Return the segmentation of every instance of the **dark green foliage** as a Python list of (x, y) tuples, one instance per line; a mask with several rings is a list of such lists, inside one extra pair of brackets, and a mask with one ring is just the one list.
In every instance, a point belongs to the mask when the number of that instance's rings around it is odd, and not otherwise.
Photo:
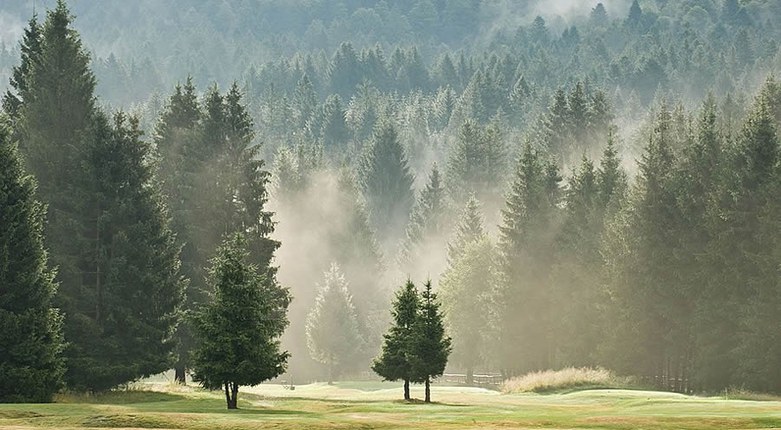
[[(156, 126), (156, 142), (160, 159), (159, 172), (172, 212), (173, 225), (183, 246), (182, 261), (183, 272), (190, 282), (187, 294), (186, 310), (192, 309), (205, 299), (204, 293), (208, 291), (204, 269), (207, 265), (209, 256), (227, 234), (237, 231), (244, 231), (253, 263), (258, 265), (271, 280), (275, 280), (276, 268), (269, 265), (280, 243), (267, 238), (273, 231), (272, 215), (265, 208), (268, 198), (269, 173), (264, 168), (264, 161), (259, 157), (260, 147), (254, 144), (254, 124), (242, 101), (242, 94), (235, 83), (224, 96), (214, 86), (208, 91), (201, 106), (198, 102), (195, 88), (190, 78), (184, 86), (177, 86)], [(179, 343), (177, 370), (177, 380), (184, 381), (192, 341), (189, 326), (184, 324), (177, 335)]]
[(387, 122), (377, 125), (373, 139), (363, 160), (362, 171), (362, 187), (370, 213), (370, 218), (382, 241), (386, 240), (391, 237), (398, 237), (409, 217), (414, 201), (413, 185), (414, 179), (409, 169), (405, 152), (402, 146), (395, 126)]
[(381, 353), (374, 361), (371, 369), (385, 380), (390, 381), (404, 380), (404, 400), (410, 400), (409, 387), (409, 382), (420, 382), (413, 366), (412, 348), (421, 300), (417, 288), (410, 280), (397, 291), (391, 312), (393, 319), (391, 326), (385, 335)]
[(152, 181), (154, 169), (148, 164), (149, 148), (140, 138), (137, 119), (118, 113), (111, 124), (102, 114), (96, 114), (85, 149), (89, 158), (85, 159), (85, 177), (80, 189), (85, 197), (79, 209), (80, 235), (72, 239), (86, 251), (78, 260), (81, 270), (81, 283), (73, 283), (66, 279), (61, 286), (63, 307), (66, 314), (66, 337), (69, 341), (67, 383), (73, 389), (104, 390), (132, 380), (164, 371), (170, 367), (173, 347), (173, 331), (177, 323), (184, 285), (179, 269), (179, 247), (169, 226), (168, 215), (159, 191)]
[(62, 376), (64, 372), (62, 324), (62, 317), (59, 311), (51, 306), (57, 286), (54, 280), (54, 273), (48, 266), (43, 237), (45, 206), (35, 198), (35, 180), (23, 171), (16, 146), (10, 139), (9, 131), (4, 124), (0, 124), (0, 221), (0, 318), (0, 402), (49, 402), (62, 385)]
[(16, 80), (21, 102), (18, 128), (27, 164), (39, 180), (41, 196), (49, 205), (50, 220), (46, 231), (53, 261), (59, 268), (57, 279), (61, 284), (57, 300), (65, 314), (65, 335), (68, 340), (66, 383), (73, 389), (103, 390), (167, 369), (170, 363), (171, 333), (177, 321), (182, 284), (179, 274), (178, 247), (168, 226), (167, 212), (153, 181), (149, 147), (142, 141), (138, 121), (119, 112), (113, 124), (95, 106), (95, 79), (89, 68), (89, 56), (83, 48), (78, 34), (70, 27), (72, 18), (64, 2), (60, 1), (54, 10), (49, 11), (41, 30), (40, 51), (35, 61), (31, 55), (19, 70), (21, 76)]
[(526, 145), (520, 158), (513, 183), (505, 208), (502, 212), (503, 222), (500, 228), (501, 236), (499, 245), (502, 261), (503, 282), (496, 298), (499, 344), (498, 352), (500, 369), (507, 375), (550, 368), (553, 350), (553, 317), (549, 312), (553, 305), (553, 296), (547, 281), (554, 255), (554, 233), (558, 226), (560, 215), (559, 205), (560, 193), (559, 184), (561, 180), (556, 166), (538, 151)]
[(227, 239), (218, 250), (209, 273), (209, 283), (212, 290), (212, 300), (198, 309), (193, 318), (198, 345), (194, 353), (193, 378), (206, 388), (211, 390), (224, 389), (228, 409), (236, 409), (239, 386), (253, 386), (284, 373), (289, 353), (280, 350), (279, 338), (288, 324), (286, 313), (291, 298), (287, 289), (281, 287), (266, 275), (263, 268), (250, 263), (250, 252), (246, 249), (247, 243), (243, 235), (238, 233)]
[(410, 350), (412, 358), (411, 363), (415, 380), (425, 383), (425, 403), (431, 402), (430, 389), (430, 382), (443, 374), (451, 351), (451, 339), (445, 335), (442, 313), (440, 309), (441, 305), (437, 299), (437, 295), (432, 290), (431, 281), (427, 281), (420, 295), (420, 307), (416, 322), (413, 326), (413, 331)]

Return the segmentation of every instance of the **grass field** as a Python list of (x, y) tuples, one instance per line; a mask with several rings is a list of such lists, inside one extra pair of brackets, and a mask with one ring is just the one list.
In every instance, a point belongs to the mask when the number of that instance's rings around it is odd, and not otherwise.
[[(67, 429), (95, 428), (128, 429), (162, 428), (175, 429), (328, 429), (343, 428), (366, 429), (441, 429), (490, 428), (601, 429), (740, 429), (781, 428), (781, 401), (753, 401), (690, 397), (676, 394), (642, 391), (608, 390), (579, 391), (566, 394), (502, 394), (484, 389), (449, 387), (434, 387), (433, 394), (434, 405), (400, 402), (401, 390), (398, 384), (378, 383), (344, 383), (331, 386), (320, 384), (300, 386), (291, 392), (278, 385), (264, 385), (253, 388), (241, 388), (239, 411), (226, 411), (224, 398), (217, 392), (205, 392), (193, 387), (174, 387), (165, 383), (146, 383), (133, 390), (92, 397), (61, 396), (57, 403), (41, 405), (21, 404), (0, 404), (0, 429), (52, 428)], [(421, 398), (422, 390), (416, 386), (412, 396)]]

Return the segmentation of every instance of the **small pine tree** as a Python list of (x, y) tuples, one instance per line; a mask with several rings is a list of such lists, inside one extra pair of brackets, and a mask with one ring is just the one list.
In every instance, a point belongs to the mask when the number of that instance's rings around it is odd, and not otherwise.
[(392, 307), (393, 324), (385, 335), (380, 356), (375, 359), (371, 369), (387, 381), (404, 380), (404, 400), (410, 400), (409, 383), (415, 379), (411, 359), (411, 344), (418, 316), (420, 301), (418, 290), (410, 280), (397, 291)]
[(338, 372), (342, 371), (349, 362), (360, 354), (363, 345), (355, 309), (347, 283), (337, 264), (333, 263), (325, 275), (325, 282), (321, 285), (314, 305), (307, 317), (306, 326), (307, 345), (312, 358), (328, 367), (328, 381), (330, 385)]
[(286, 311), (290, 301), (289, 291), (273, 282), (253, 264), (248, 263), (249, 252), (245, 249), (247, 240), (238, 233), (223, 243), (212, 262), (210, 273), (210, 283), (213, 290), (213, 301), (203, 306), (194, 316), (194, 324), (199, 344), (194, 354), (194, 380), (200, 382), (204, 388), (215, 390), (224, 389), (228, 409), (237, 409), (237, 395), (240, 386), (252, 386), (282, 374), (285, 370), (289, 353), (281, 350), (279, 338), (287, 325)]
[(451, 349), (451, 339), (445, 333), (442, 313), (440, 309), (441, 305), (432, 289), (431, 281), (427, 281), (422, 292), (417, 318), (413, 327), (410, 350), (413, 373), (415, 381), (422, 381), (425, 385), (425, 402), (429, 404), (431, 400), (430, 389), (431, 380), (443, 375)]
[(0, 402), (48, 402), (61, 385), (64, 365), (61, 353), (63, 348), (62, 327), (62, 318), (57, 309), (52, 308), (52, 301), (56, 288), (53, 271), (47, 267), (47, 257), (43, 245), (43, 229), (45, 206), (35, 199), (35, 183), (32, 177), (24, 174), (15, 145), (10, 140), (8, 130), (0, 123), (0, 221), (0, 300)]

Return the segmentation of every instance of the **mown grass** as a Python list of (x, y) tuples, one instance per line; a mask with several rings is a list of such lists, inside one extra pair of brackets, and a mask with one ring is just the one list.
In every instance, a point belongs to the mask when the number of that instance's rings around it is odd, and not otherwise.
[[(560, 394), (503, 394), (483, 389), (435, 386), (433, 392), (434, 404), (408, 403), (398, 400), (402, 389), (395, 384), (368, 383), (365, 391), (360, 382), (332, 385), (318, 384), (299, 386), (294, 392), (274, 384), (240, 391), (240, 410), (227, 412), (221, 392), (206, 392), (193, 387), (180, 388), (164, 384), (148, 384), (139, 389), (96, 396), (61, 395), (57, 403), (41, 405), (21, 404), (0, 404), (0, 428), (25, 429), (45, 428), (78, 429), (223, 429), (237, 430), (263, 428), (286, 429), (403, 429), (530, 428), (563, 429), (749, 429), (781, 427), (781, 401), (726, 400), (722, 397), (703, 398), (656, 392), (621, 390), (591, 390)], [(413, 397), (422, 397), (422, 388), (415, 387)]]

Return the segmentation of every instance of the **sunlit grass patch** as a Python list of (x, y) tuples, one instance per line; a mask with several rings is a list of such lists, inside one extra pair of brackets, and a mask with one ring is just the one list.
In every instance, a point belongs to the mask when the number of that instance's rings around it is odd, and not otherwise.
[(502, 387), (502, 391), (506, 393), (518, 393), (531, 392), (540, 393), (562, 391), (587, 388), (625, 388), (631, 385), (631, 381), (618, 377), (610, 371), (602, 368), (575, 368), (571, 367), (560, 370), (550, 370), (534, 372), (507, 380)]

